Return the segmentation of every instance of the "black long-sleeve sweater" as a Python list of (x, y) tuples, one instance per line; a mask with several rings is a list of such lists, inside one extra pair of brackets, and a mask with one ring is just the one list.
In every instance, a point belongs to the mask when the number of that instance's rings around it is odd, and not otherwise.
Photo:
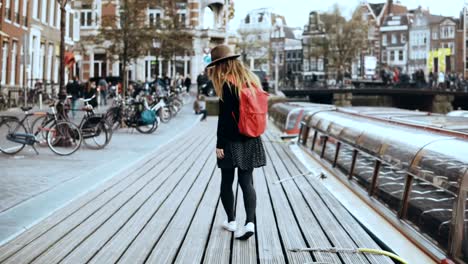
[[(240, 135), (238, 125), (237, 123), (239, 119), (239, 98), (237, 94), (236, 87), (232, 84), (229, 86), (226, 82), (223, 86), (223, 99), (219, 101), (219, 109), (217, 133), (217, 141), (216, 148), (220, 149), (224, 149), (228, 141), (229, 142), (244, 141), (249, 138), (241, 134)], [(234, 112), (235, 120), (232, 114)]]

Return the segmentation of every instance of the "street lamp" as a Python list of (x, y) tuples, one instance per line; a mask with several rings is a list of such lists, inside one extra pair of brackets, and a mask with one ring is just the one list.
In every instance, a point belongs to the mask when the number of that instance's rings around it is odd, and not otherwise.
[(278, 67), (279, 61), (279, 43), (278, 41), (280, 33), (280, 28), (277, 24), (275, 27), (274, 33), (275, 39), (274, 43), (275, 43), (275, 83), (274, 90), (275, 94), (278, 94), (279, 71)]

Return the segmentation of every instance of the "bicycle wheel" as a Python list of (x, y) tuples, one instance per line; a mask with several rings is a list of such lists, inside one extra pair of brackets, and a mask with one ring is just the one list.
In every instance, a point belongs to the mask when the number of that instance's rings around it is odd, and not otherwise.
[(52, 125), (54, 120), (50, 118), (46, 115), (38, 117), (34, 120), (32, 124), (31, 129), (32, 134), (34, 134), (39, 145), (43, 147), (47, 146), (47, 131), (50, 130), (51, 125)]
[(178, 112), (182, 109), (183, 105), (182, 101), (181, 101), (177, 99), (176, 100), (175, 99), (173, 103), (174, 105), (175, 107), (176, 105), (177, 111)]
[(146, 125), (137, 125), (135, 129), (141, 133), (146, 134), (150, 134), (157, 130), (158, 124), (158, 122), (156, 118), (155, 121), (153, 123)]
[(50, 129), (47, 133), (47, 143), (49, 147), (54, 153), (58, 155), (65, 156), (70, 155), (75, 152), (80, 148), (83, 138), (80, 130), (77, 126), (70, 122), (66, 121), (60, 121), (52, 125)]
[(16, 133), (21, 134), (26, 134), (27, 132), (26, 128), (16, 119), (11, 118), (5, 119), (0, 123), (0, 151), (6, 154), (10, 155), (14, 155), (20, 151), (24, 148), (25, 144), (16, 142), (12, 140), (11, 136)]
[(113, 131), (117, 130), (120, 126), (120, 117), (119, 119), (120, 114), (113, 109), (110, 109), (106, 112), (105, 117), (104, 117), (109, 128)]
[(87, 119), (80, 128), (83, 136), (83, 141), (86, 146), (93, 149), (100, 149), (104, 148), (108, 144), (110, 140), (111, 134), (108, 127), (105, 122), (102, 121), (102, 118), (98, 117), (92, 117)]

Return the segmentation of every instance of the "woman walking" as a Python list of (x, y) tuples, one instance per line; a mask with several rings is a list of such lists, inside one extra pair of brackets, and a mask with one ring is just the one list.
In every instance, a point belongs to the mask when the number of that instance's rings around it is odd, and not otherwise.
[[(265, 152), (260, 137), (253, 138), (241, 134), (236, 120), (239, 120), (239, 101), (240, 95), (243, 89), (251, 89), (254, 93), (256, 89), (261, 89), (261, 85), (256, 75), (249, 70), (237, 59), (239, 55), (233, 54), (229, 47), (225, 45), (219, 45), (212, 49), (211, 54), (212, 61), (207, 67), (208, 74), (213, 83), (217, 95), (220, 99), (219, 104), (219, 110), (216, 147), (217, 163), (222, 175), (220, 197), (228, 219), (223, 223), (223, 227), (227, 230), (235, 233), (236, 239), (246, 240), (254, 234), (255, 228), (256, 194), (253, 184), (253, 170), (266, 164)], [(242, 191), (246, 216), (245, 225), (238, 230), (234, 210), (234, 195), (232, 187), (234, 178), (235, 167), (238, 172), (238, 181)]]

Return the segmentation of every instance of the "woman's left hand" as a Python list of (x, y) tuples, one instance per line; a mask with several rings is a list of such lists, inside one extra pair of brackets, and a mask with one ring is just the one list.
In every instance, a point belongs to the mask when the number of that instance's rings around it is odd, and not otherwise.
[(217, 147), (216, 151), (216, 155), (218, 159), (223, 159), (224, 157), (224, 150), (222, 149), (218, 149)]

